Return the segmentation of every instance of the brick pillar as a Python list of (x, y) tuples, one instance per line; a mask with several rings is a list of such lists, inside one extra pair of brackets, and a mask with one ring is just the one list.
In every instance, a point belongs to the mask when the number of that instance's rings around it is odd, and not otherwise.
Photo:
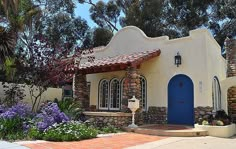
[(227, 68), (227, 77), (231, 77), (236, 76), (236, 40), (232, 39), (226, 38), (225, 43), (226, 54)]
[[(227, 66), (227, 77), (232, 77), (236, 76), (236, 40), (232, 39), (226, 38), (225, 43), (226, 56)], [(236, 118), (236, 83), (235, 86), (232, 87), (228, 89), (228, 93), (227, 97), (228, 101), (228, 113), (234, 121)], [(235, 120), (234, 122), (236, 122)]]
[(86, 75), (84, 74), (75, 74), (74, 81), (74, 91), (75, 99), (81, 103), (82, 108), (88, 110), (89, 108), (89, 97), (87, 87)]
[(234, 87), (230, 87), (228, 90), (227, 99), (228, 97), (228, 111), (229, 117), (230, 115), (234, 123), (236, 122), (236, 86), (232, 86)]
[(126, 75), (124, 79), (123, 86), (122, 104), (122, 111), (126, 111), (128, 110), (127, 105), (128, 107), (128, 99), (132, 98), (134, 94), (137, 99), (140, 99), (141, 95), (140, 77), (140, 75), (138, 73), (136, 68), (128, 68), (126, 72)]

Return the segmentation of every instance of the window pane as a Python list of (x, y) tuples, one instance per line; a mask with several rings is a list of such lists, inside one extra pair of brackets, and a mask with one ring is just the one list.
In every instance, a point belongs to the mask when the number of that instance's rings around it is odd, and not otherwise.
[(120, 87), (119, 80), (117, 79), (113, 79), (111, 82), (110, 87), (111, 85), (110, 90), (110, 108), (113, 109), (118, 109), (120, 108), (119, 104), (120, 106)]
[(146, 81), (144, 77), (142, 76), (141, 75), (140, 80), (141, 92), (141, 96), (140, 107), (144, 110), (146, 110)]
[(221, 108), (221, 91), (219, 82), (217, 77), (215, 77), (213, 78), (212, 91), (212, 102), (214, 111), (220, 110)]
[(108, 81), (107, 80), (103, 80), (100, 84), (100, 88), (98, 89), (100, 89), (99, 94), (100, 94), (99, 99), (99, 107), (102, 108), (107, 108), (108, 106)]
[(72, 90), (64, 90), (64, 96), (66, 96), (69, 97), (67, 96), (72, 97)]

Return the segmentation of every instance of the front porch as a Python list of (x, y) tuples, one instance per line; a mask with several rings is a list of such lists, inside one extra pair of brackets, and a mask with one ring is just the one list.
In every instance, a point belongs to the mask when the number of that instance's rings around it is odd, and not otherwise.
[[(144, 78), (142, 81), (142, 77), (139, 72), (139, 69), (142, 63), (148, 60), (160, 55), (160, 50), (149, 50), (151, 51), (138, 52), (127, 55), (120, 55), (96, 60), (92, 62), (87, 62), (80, 65), (78, 70), (74, 77), (73, 84), (74, 97), (82, 103), (82, 108), (88, 111), (92, 110), (93, 111), (120, 111), (125, 112), (130, 111), (127, 109), (128, 101), (134, 94), (137, 99), (141, 100), (140, 101), (140, 108), (145, 111), (147, 109), (146, 104), (146, 96), (146, 83)], [(114, 74), (118, 71), (126, 71), (122, 79), (116, 78), (109, 80), (105, 78), (100, 80), (99, 84), (90, 84), (93, 85), (98, 86), (98, 96), (92, 98), (96, 98), (97, 101), (96, 104), (91, 104), (90, 93), (88, 92), (86, 76), (90, 74), (106, 73), (113, 72)], [(145, 87), (145, 89), (142, 90), (142, 87)]]

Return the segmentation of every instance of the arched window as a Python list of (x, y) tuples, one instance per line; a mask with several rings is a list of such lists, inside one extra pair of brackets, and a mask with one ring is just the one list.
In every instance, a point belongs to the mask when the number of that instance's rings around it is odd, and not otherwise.
[(103, 80), (100, 81), (99, 86), (99, 109), (108, 109), (109, 92), (109, 84), (108, 80), (103, 79)]
[(118, 79), (116, 78), (115, 78), (111, 80), (110, 83), (110, 97), (109, 108), (112, 110), (119, 110), (120, 108), (120, 83)]
[(221, 90), (218, 78), (216, 76), (213, 78), (212, 91), (212, 98), (213, 106), (213, 110), (216, 111), (221, 109)]
[(141, 91), (140, 106), (145, 112), (147, 108), (147, 82), (144, 76), (140, 76), (140, 81)]
[(124, 92), (124, 86), (125, 78), (122, 78), (121, 82), (120, 80), (120, 108), (121, 110), (122, 103)]

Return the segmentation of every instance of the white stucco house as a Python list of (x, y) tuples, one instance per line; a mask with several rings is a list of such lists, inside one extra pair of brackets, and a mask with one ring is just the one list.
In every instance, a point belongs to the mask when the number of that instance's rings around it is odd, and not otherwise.
[[(176, 124), (193, 125), (196, 119), (212, 113), (210, 112), (222, 109), (228, 111), (227, 98), (227, 89), (221, 89), (221, 82), (225, 82), (227, 76), (226, 73), (227, 68), (226, 61), (221, 54), (221, 48), (207, 29), (198, 29), (190, 31), (188, 36), (170, 40), (168, 36), (164, 36), (153, 38), (147, 37), (143, 31), (133, 26), (129, 26), (122, 29), (116, 33), (107, 46), (99, 48), (95, 48), (94, 52), (95, 58), (94, 62), (89, 62), (81, 63), (74, 81), (74, 89), (82, 91), (76, 95), (80, 96), (82, 102), (87, 108), (92, 107), (98, 111), (106, 111), (110, 112), (123, 111), (127, 108), (127, 100), (134, 95), (140, 100), (141, 108), (147, 117), (143, 120), (152, 123), (160, 123), (166, 120), (170, 124)], [(88, 81), (90, 85), (88, 96), (83, 89), (84, 85), (77, 85)], [(223, 86), (227, 88), (226, 82)]]

